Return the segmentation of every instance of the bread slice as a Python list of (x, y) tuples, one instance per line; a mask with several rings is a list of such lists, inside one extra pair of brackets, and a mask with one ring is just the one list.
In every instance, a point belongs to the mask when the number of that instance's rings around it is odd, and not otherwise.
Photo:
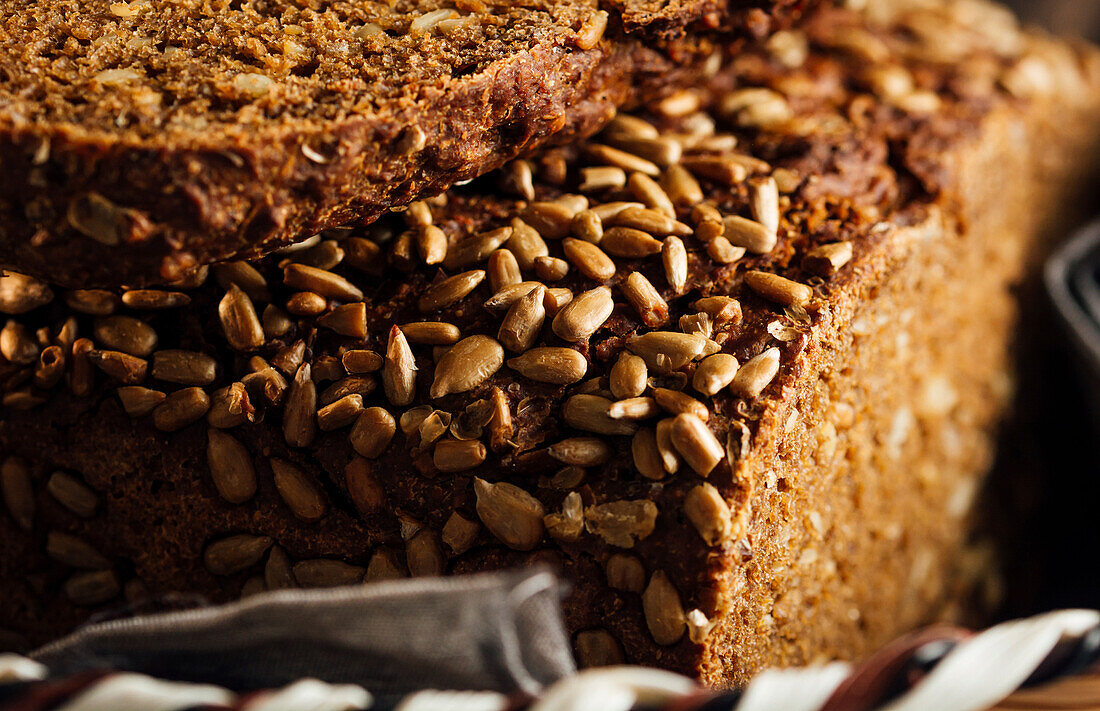
[[(262, 590), (549, 563), (574, 585), (565, 610), (582, 664), (634, 662), (676, 669), (715, 685), (740, 683), (762, 667), (860, 655), (912, 626), (956, 615), (974, 582), (991, 576), (991, 561), (969, 537), (973, 493), (990, 467), (994, 435), (1011, 393), (1015, 285), (1047, 243), (1041, 236), (1067, 215), (1098, 136), (1100, 64), (1094, 51), (1026, 34), (990, 4), (926, 3), (890, 16), (833, 10), (730, 61), (704, 89), (677, 98), (691, 113), (622, 115), (591, 142), (552, 150), (380, 221), (253, 262), (222, 265), (173, 290), (71, 291), (12, 276), (0, 293), (14, 317), (3, 330), (0, 551), (0, 625), (37, 641), (110, 607), (182, 591), (221, 601)], [(528, 168), (534, 172), (534, 200), (513, 197), (497, 188)]]
[(381, 212), (475, 177), (540, 144), (592, 133), (622, 105), (637, 105), (694, 80), (718, 39), (739, 30), (760, 34), (801, 11), (805, 0), (760, 3), (687, 1), (659, 5), (629, 0), (600, 9), (593, 0), (517, 3), (511, 1), (303, 3), (269, 0), (198, 5), (160, 0), (34, 2), (8, 17), (0, 30), (0, 160), (6, 168), (0, 182), (0, 264), (71, 286), (130, 285), (176, 280), (197, 264), (253, 256), (353, 220), (371, 221)]

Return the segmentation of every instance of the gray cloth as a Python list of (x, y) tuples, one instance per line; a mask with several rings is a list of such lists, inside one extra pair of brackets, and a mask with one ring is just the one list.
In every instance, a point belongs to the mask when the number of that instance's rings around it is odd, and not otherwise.
[(537, 693), (544, 686), (576, 671), (560, 611), (561, 583), (548, 571), (539, 568), (490, 574), (396, 581), (325, 590), (288, 590), (260, 594), (229, 605), (134, 617), (91, 624), (31, 655), (58, 676), (90, 669), (113, 669), (139, 672), (161, 678), (222, 685), (237, 690), (279, 687), (308, 676), (332, 683), (355, 683), (384, 698), (426, 688)]

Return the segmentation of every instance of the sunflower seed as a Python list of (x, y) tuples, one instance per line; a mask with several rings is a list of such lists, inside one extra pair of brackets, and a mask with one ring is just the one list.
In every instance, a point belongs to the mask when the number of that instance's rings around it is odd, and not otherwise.
[(658, 387), (653, 389), (653, 395), (656, 402), (663, 409), (672, 414), (688, 413), (694, 415), (704, 422), (709, 421), (710, 413), (706, 406), (701, 402), (684, 393), (671, 389)]
[(610, 556), (605, 566), (605, 572), (608, 584), (611, 588), (639, 594), (643, 592), (646, 586), (645, 570), (640, 561), (635, 556), (617, 553)]
[(507, 362), (508, 367), (518, 372), (525, 377), (532, 380), (557, 385), (567, 385), (577, 382), (583, 378), (587, 371), (587, 361), (581, 353), (573, 349), (561, 347), (541, 347), (531, 349)]
[(280, 496), (297, 518), (309, 522), (318, 521), (324, 516), (326, 509), (325, 499), (317, 485), (299, 469), (288, 462), (274, 458), (270, 460), (275, 486)]
[(286, 311), (292, 315), (301, 316), (316, 316), (324, 312), (328, 305), (327, 300), (320, 295), (312, 292), (299, 292), (294, 294), (287, 300), (286, 307)]
[(838, 271), (851, 260), (853, 253), (853, 246), (851, 242), (840, 242), (817, 246), (810, 250), (803, 259), (803, 266), (817, 275), (825, 277), (830, 276)]
[(622, 548), (632, 548), (636, 541), (645, 539), (654, 531), (658, 512), (657, 504), (648, 500), (624, 500), (589, 506), (585, 512), (585, 525), (587, 530), (603, 539), (608, 544)]
[(543, 285), (539, 282), (535, 281), (526, 281), (505, 287), (484, 302), (484, 307), (489, 310), (495, 312), (502, 312), (506, 311), (518, 300), (529, 293), (532, 290)]
[(761, 254), (769, 253), (773, 250), (777, 242), (776, 234), (761, 223), (734, 215), (723, 217), (723, 236), (734, 246), (742, 247), (751, 252)]
[(449, 248), (443, 264), (448, 270), (454, 270), (480, 263), (486, 260), (492, 252), (510, 240), (513, 231), (511, 227), (503, 227), (484, 233), (471, 236)]
[(337, 307), (317, 320), (318, 325), (329, 329), (341, 335), (362, 340), (368, 335), (366, 320), (366, 303), (358, 302)]
[(266, 281), (262, 274), (251, 265), (245, 262), (230, 262), (214, 265), (213, 269), (216, 280), (223, 289), (229, 290), (231, 286), (235, 285), (243, 291), (255, 302), (265, 303), (270, 301), (271, 297)]
[(55, 343), (67, 353), (71, 353), (72, 347), (77, 338), (78, 324), (75, 316), (69, 316), (58, 329), (55, 340)]
[(531, 348), (538, 338), (544, 324), (546, 313), (544, 302), (546, 290), (541, 284), (537, 286), (512, 304), (504, 318), (498, 331), (497, 337), (501, 344), (510, 351), (521, 353)]
[(35, 368), (34, 379), (35, 384), (39, 389), (48, 390), (56, 386), (64, 374), (65, 366), (64, 352), (60, 346), (52, 345), (42, 350)]
[(211, 428), (208, 432), (207, 461), (213, 483), (223, 499), (231, 503), (240, 504), (252, 498), (256, 491), (256, 476), (251, 456), (243, 444), (224, 432)]
[(349, 302), (361, 301), (364, 295), (362, 291), (348, 280), (331, 272), (301, 264), (289, 264), (284, 269), (284, 283), (287, 287), (315, 293), (324, 297)]
[(241, 382), (237, 382), (214, 392), (211, 397), (211, 407), (207, 414), (207, 421), (213, 427), (224, 429), (235, 427), (254, 420), (255, 412), (245, 385)]
[(629, 421), (613, 419), (609, 414), (613, 402), (597, 395), (583, 394), (577, 394), (568, 398), (563, 405), (562, 412), (564, 421), (573, 428), (588, 432), (609, 435), (632, 435), (636, 430), (638, 426)]
[(320, 409), (317, 413), (317, 425), (323, 431), (332, 431), (352, 424), (363, 411), (363, 397), (358, 394), (349, 394)]
[(294, 577), (300, 586), (304, 588), (318, 588), (337, 587), (357, 584), (362, 580), (366, 572), (364, 568), (337, 560), (320, 558), (296, 563), (292, 569)]
[(567, 238), (562, 241), (562, 246), (566, 259), (586, 277), (595, 281), (605, 281), (613, 277), (616, 272), (616, 266), (612, 259), (597, 245), (587, 241), (573, 238)]
[(616, 401), (611, 406), (608, 411), (609, 416), (615, 419), (638, 420), (654, 417), (660, 414), (660, 409), (654, 399), (649, 397), (635, 397)]
[(436, 444), (433, 453), (433, 463), (438, 470), (444, 472), (455, 472), (469, 470), (481, 464), (485, 460), (487, 453), (485, 445), (476, 440), (444, 440)]
[(646, 257), (657, 254), (662, 251), (662, 243), (646, 232), (629, 227), (614, 226), (605, 230), (600, 246), (605, 252), (614, 256), (633, 259)]
[(452, 345), (458, 342), (461, 336), (459, 328), (453, 324), (442, 322), (415, 322), (405, 324), (400, 327), (406, 339), (411, 343), (430, 345)]
[(586, 467), (598, 466), (609, 461), (612, 455), (612, 451), (609, 445), (601, 439), (593, 437), (573, 437), (562, 440), (548, 447), (548, 453), (556, 460), (565, 464)]
[(456, 511), (451, 514), (444, 526), (441, 533), (442, 541), (451, 548), (454, 553), (462, 554), (472, 547), (480, 530), (480, 526), (477, 522), (466, 519)]
[(674, 235), (684, 237), (692, 235), (692, 229), (687, 225), (659, 211), (648, 208), (628, 207), (617, 214), (609, 223), (615, 226), (644, 232), (649, 235), (658, 236)]
[(575, 654), (578, 665), (585, 669), (599, 667), (621, 665), (626, 661), (620, 645), (610, 633), (602, 629), (580, 631), (577, 635), (574, 644)]
[(399, 327), (395, 325), (390, 330), (385, 358), (382, 370), (382, 381), (387, 398), (392, 405), (402, 406), (410, 404), (415, 396), (416, 373), (417, 368), (413, 354), (403, 333)]
[(514, 253), (507, 249), (497, 249), (489, 255), (487, 271), (491, 287), (494, 293), (498, 292), (505, 287), (520, 283), (522, 279), (519, 264)]
[(713, 396), (729, 385), (737, 374), (739, 367), (737, 359), (732, 354), (718, 353), (705, 358), (698, 366), (692, 380), (694, 389), (705, 395)]
[(648, 374), (645, 360), (624, 350), (619, 356), (609, 375), (609, 388), (616, 399), (621, 400), (641, 396), (646, 387)]
[(511, 411), (509, 401), (503, 390), (498, 387), (494, 387), (492, 393), (492, 410), (489, 424), (491, 436), (490, 441), (490, 447), (495, 451), (500, 451), (511, 445), (511, 438), (513, 434)]
[(670, 197), (659, 184), (648, 175), (635, 172), (628, 179), (628, 187), (635, 198), (643, 203), (646, 207), (663, 214), (674, 220), (676, 216), (675, 209)]
[(379, 549), (371, 556), (365, 578), (365, 582), (375, 582), (402, 579), (408, 577), (408, 573), (393, 551), (386, 549)]
[(116, 574), (110, 570), (102, 570), (77, 574), (66, 580), (63, 586), (63, 590), (66, 596), (75, 604), (83, 606), (92, 606), (106, 602), (117, 596), (121, 590)]
[(742, 366), (729, 387), (737, 394), (747, 399), (755, 399), (772, 382), (779, 370), (780, 362), (780, 352), (778, 348), (773, 347), (754, 357)]
[(152, 377), (158, 380), (186, 385), (208, 385), (216, 378), (216, 361), (211, 357), (205, 354), (192, 351), (167, 349), (153, 353)]
[(28, 365), (39, 358), (39, 349), (27, 328), (14, 320), (9, 320), (0, 332), (0, 353), (7, 361), (19, 365)]
[(768, 272), (756, 271), (749, 271), (744, 274), (745, 284), (762, 296), (784, 306), (805, 306), (813, 296), (813, 291), (811, 287)]
[(709, 257), (717, 264), (730, 264), (742, 258), (746, 251), (744, 247), (733, 246), (725, 236), (718, 236), (706, 243), (706, 250)]
[(750, 183), (749, 190), (750, 204), (755, 220), (763, 225), (769, 233), (775, 235), (778, 230), (780, 220), (779, 209), (779, 197), (777, 183), (771, 176)]
[(185, 307), (190, 304), (192, 298), (183, 292), (143, 289), (125, 291), (121, 297), (122, 303), (128, 307), (137, 310), (160, 310)]
[(231, 348), (238, 351), (251, 350), (262, 346), (265, 340), (264, 331), (251, 300), (236, 284), (232, 284), (219, 304), (218, 311), (224, 333)]
[(544, 305), (548, 315), (555, 315), (567, 304), (573, 299), (573, 293), (567, 288), (552, 288), (547, 288), (544, 300)]
[(602, 135), (610, 139), (625, 138), (657, 138), (660, 134), (659, 130), (652, 124), (641, 118), (628, 114), (619, 113), (613, 118), (604, 129)]
[(297, 582), (294, 578), (291, 567), (291, 562), (285, 550), (275, 544), (271, 549), (265, 564), (263, 579), (267, 590), (293, 589), (297, 587)]
[(60, 471), (55, 471), (49, 478), (46, 485), (46, 489), (62, 506), (78, 516), (84, 518), (91, 518), (95, 513), (98, 507), (98, 498), (94, 491), (73, 475)]
[(603, 36), (607, 26), (609, 16), (607, 11), (599, 10), (590, 13), (577, 31), (574, 40), (577, 47), (582, 50), (588, 50), (595, 47)]
[(204, 565), (211, 573), (221, 576), (231, 575), (245, 570), (257, 564), (272, 545), (273, 539), (267, 536), (259, 536), (247, 534), (237, 534), (209, 543), (204, 551), (203, 557)]
[(46, 283), (29, 276), (21, 274), (5, 269), (0, 275), (0, 313), (15, 315), (25, 313), (49, 303), (53, 300), (53, 292)]
[(19, 527), (26, 531), (31, 531), (35, 510), (35, 503), (30, 470), (24, 461), (17, 457), (11, 456), (6, 458), (0, 466), (0, 488), (6, 508)]
[(144, 382), (149, 364), (146, 360), (117, 351), (99, 350), (90, 350), (85, 353), (88, 360), (118, 383), (134, 385)]
[(252, 398), (263, 398), (269, 405), (276, 406), (281, 403), (287, 387), (286, 381), (280, 373), (270, 366), (244, 376), (241, 381)]
[(137, 417), (146, 415), (159, 405), (164, 402), (167, 396), (163, 392), (139, 386), (125, 386), (117, 388), (116, 392), (123, 408), (130, 417)]
[(661, 419), (657, 424), (655, 432), (657, 448), (664, 470), (670, 474), (674, 474), (679, 470), (680, 458), (678, 453), (672, 442), (671, 434), (674, 418)]
[(374, 351), (366, 350), (348, 350), (343, 353), (341, 361), (345, 369), (350, 373), (364, 373), (377, 371), (383, 367), (383, 357)]
[(311, 367), (309, 363), (302, 363), (288, 389), (283, 415), (283, 430), (285, 439), (288, 445), (294, 447), (307, 447), (313, 442), (316, 432), (317, 393), (316, 386), (311, 377)]
[(655, 137), (628, 137), (624, 136), (616, 138), (613, 142), (616, 147), (663, 167), (673, 166), (681, 159), (683, 151), (680, 143), (672, 138), (663, 136)]
[(346, 466), (344, 472), (344, 485), (350, 499), (358, 512), (363, 516), (369, 516), (381, 510), (386, 505), (386, 498), (385, 491), (372, 470), (371, 463), (362, 457), (355, 457)]
[(708, 546), (719, 545), (730, 538), (733, 526), (730, 508), (715, 487), (707, 482), (694, 487), (684, 498), (684, 509), (685, 513)]
[(688, 265), (687, 252), (683, 242), (679, 237), (669, 236), (663, 241), (662, 252), (662, 261), (667, 282), (676, 294), (683, 294), (686, 288), (688, 273)]
[(451, 394), (466, 392), (476, 387), (497, 372), (504, 362), (504, 348), (494, 339), (481, 335), (474, 335), (466, 338), (454, 345), (436, 364), (434, 379), (429, 395), (434, 399)]
[(290, 330), (294, 324), (285, 311), (272, 304), (268, 304), (263, 311), (262, 320), (262, 324), (264, 335), (271, 338), (278, 338), (286, 335)]
[(94, 382), (93, 364), (88, 354), (94, 349), (94, 345), (90, 339), (80, 338), (74, 341), (72, 347), (72, 370), (70, 376), (70, 388), (73, 394), (80, 397), (90, 395)]
[(159, 430), (169, 432), (176, 431), (202, 418), (208, 411), (210, 407), (210, 398), (201, 388), (191, 387), (176, 391), (168, 395), (164, 401), (154, 409), (152, 413), (154, 424)]
[(529, 201), (533, 200), (535, 196), (533, 181), (533, 171), (530, 161), (518, 159), (510, 162), (501, 169), (501, 186), (507, 193), (519, 196)]
[(681, 368), (704, 354), (707, 348), (707, 339), (697, 334), (688, 334), (669, 331), (655, 331), (642, 335), (631, 336), (627, 341), (627, 349), (644, 359), (648, 368), (658, 373), (667, 373)]
[(698, 204), (704, 200), (704, 194), (698, 182), (688, 169), (680, 165), (672, 165), (666, 171), (661, 180), (662, 186), (675, 206), (688, 207)]
[(578, 188), (581, 192), (593, 192), (610, 189), (616, 189), (624, 187), (626, 183), (626, 173), (621, 167), (611, 166), (583, 167), (580, 172), (581, 181)]
[(551, 537), (561, 542), (574, 542), (578, 540), (584, 531), (583, 504), (579, 492), (570, 492), (563, 500), (561, 513), (549, 513), (543, 517), (544, 526)]
[(692, 308), (710, 315), (715, 324), (736, 323), (742, 320), (742, 311), (739, 303), (735, 298), (724, 296), (713, 296), (699, 299), (692, 303)]
[(472, 270), (449, 277), (433, 284), (424, 291), (418, 302), (418, 307), (421, 312), (429, 312), (446, 308), (458, 302), (475, 289), (484, 279), (487, 273), (483, 270)]
[(511, 223), (512, 229), (512, 234), (507, 244), (508, 250), (512, 252), (521, 268), (525, 271), (533, 270), (534, 262), (537, 257), (549, 255), (549, 250), (547, 245), (539, 231), (519, 218), (514, 218)]
[(668, 305), (650, 281), (641, 272), (633, 272), (619, 285), (624, 294), (636, 311), (644, 324), (652, 328), (664, 324), (668, 319)]
[(445, 564), (444, 555), (434, 531), (424, 528), (406, 542), (406, 559), (410, 575), (414, 577), (436, 577), (444, 574)]
[(426, 224), (417, 228), (414, 232), (417, 251), (424, 263), (429, 265), (442, 263), (448, 256), (448, 240), (446, 235), (440, 228), (430, 224)]
[(657, 442), (655, 430), (648, 428), (641, 428), (633, 435), (631, 448), (633, 464), (635, 469), (644, 476), (650, 479), (657, 480), (664, 478), (666, 473), (663, 460)]
[(389, 445), (396, 431), (396, 424), (392, 415), (382, 407), (370, 407), (363, 411), (358, 417), (349, 435), (349, 440), (354, 450), (360, 455), (369, 459), (375, 458), (381, 455)]
[[(541, 238), (559, 240), (569, 234), (572, 218), (576, 211), (565, 205), (558, 202), (532, 202), (520, 213), (520, 218), (536, 232)], [(527, 269), (524, 263), (524, 257), (517, 253), (521, 266)]]
[(569, 264), (564, 260), (553, 257), (538, 257), (535, 261), (535, 271), (540, 280), (547, 282), (561, 281), (568, 274)]
[(46, 545), (46, 552), (49, 557), (66, 566), (83, 569), (105, 569), (110, 567), (110, 561), (84, 540), (76, 536), (57, 531), (51, 531), (47, 534)]
[(710, 154), (701, 156), (685, 156), (682, 161), (682, 165), (696, 175), (720, 184), (732, 187), (745, 180), (748, 174), (748, 170), (742, 162), (736, 160), (730, 155), (715, 156)]
[(119, 296), (110, 291), (93, 289), (67, 291), (64, 296), (65, 304), (71, 309), (79, 313), (97, 316), (106, 316), (112, 314), (120, 304)]
[(561, 308), (553, 320), (552, 325), (553, 332), (565, 341), (575, 342), (586, 339), (598, 330), (609, 318), (614, 308), (611, 290), (604, 285), (582, 293)]
[(697, 92), (685, 89), (676, 92), (662, 99), (657, 105), (657, 111), (664, 116), (672, 118), (685, 116), (699, 110), (702, 101)]
[(724, 449), (702, 419), (694, 414), (684, 413), (676, 416), (673, 420), (670, 432), (671, 443), (692, 469), (701, 476), (707, 476), (724, 457)]
[(507, 482), (490, 483), (475, 476), (473, 484), (476, 498), (476, 510), (482, 522), (490, 532), (509, 547), (518, 550), (532, 550), (542, 538), (544, 528), (543, 519), (545, 510), (539, 501), (522, 489)]
[(648, 629), (656, 643), (663, 646), (673, 645), (683, 637), (686, 627), (685, 615), (679, 595), (664, 571), (659, 570), (654, 572), (642, 596), (643, 609)]
[(631, 153), (604, 144), (590, 144), (584, 148), (587, 157), (594, 162), (620, 168), (625, 171), (636, 172), (651, 176), (659, 176), (660, 168), (653, 162)]

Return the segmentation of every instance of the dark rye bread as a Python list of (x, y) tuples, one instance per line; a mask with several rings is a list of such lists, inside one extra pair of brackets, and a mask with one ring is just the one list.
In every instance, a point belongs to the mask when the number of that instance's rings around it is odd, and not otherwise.
[[(1011, 334), (1017, 319), (1012, 288), (1068, 209), (1098, 138), (1100, 62), (1094, 52), (1023, 33), (993, 5), (947, 2), (879, 18), (885, 29), (852, 12), (830, 11), (731, 61), (705, 89), (676, 97), (691, 114), (618, 119), (590, 144), (554, 149), (358, 230), (328, 232), (317, 242), (246, 265), (220, 265), (169, 291), (69, 291), (14, 275), (0, 282), (0, 307), (14, 315), (0, 332), (0, 541), (0, 627), (31, 644), (71, 628), (91, 615), (184, 592), (216, 601), (287, 586), (315, 586), (549, 562), (573, 583), (565, 611), (582, 664), (633, 662), (674, 668), (716, 685), (739, 683), (766, 666), (859, 656), (913, 625), (957, 616), (974, 584), (991, 593), (988, 549), (969, 539), (973, 494), (989, 468), (997, 424), (1011, 395)], [(519, 275), (549, 287), (506, 316), (491, 299)], [(499, 190), (526, 167), (535, 173), (533, 202)], [(537, 323), (540, 306), (549, 312), (527, 347), (520, 325)], [(635, 199), (653, 211), (616, 212), (613, 203)]]
[(0, 264), (71, 286), (136, 285), (176, 280), (189, 266), (255, 255), (352, 220), (370, 221), (383, 211), (483, 173), (545, 142), (588, 135), (608, 120), (617, 107), (637, 105), (696, 79), (716, 40), (763, 33), (801, 13), (809, 1), (681, 0), (669, 4), (624, 0), (598, 7), (594, 0), (514, 2), (510, 0), (327, 2), (216, 2), (53, 0), (8, 7), (0, 32)]

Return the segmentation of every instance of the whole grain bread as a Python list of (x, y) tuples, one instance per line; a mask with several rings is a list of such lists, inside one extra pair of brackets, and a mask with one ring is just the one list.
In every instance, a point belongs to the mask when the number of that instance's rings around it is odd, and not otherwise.
[[(0, 538), (0, 627), (34, 641), (69, 629), (93, 613), (185, 592), (221, 601), (267, 589), (462, 572), (542, 561), (558, 566), (574, 585), (565, 611), (582, 664), (633, 662), (671, 667), (717, 685), (739, 683), (763, 667), (862, 655), (910, 626), (959, 615), (972, 589), (995, 594), (994, 560), (969, 534), (974, 492), (990, 467), (994, 435), (1011, 394), (1015, 285), (1048, 243), (1042, 236), (1066, 214), (1098, 137), (1100, 66), (1095, 52), (1023, 32), (992, 4), (922, 1), (916, 9), (871, 2), (867, 15), (831, 10), (729, 61), (704, 89), (684, 91), (644, 114), (621, 115), (590, 142), (549, 150), (363, 228), (336, 231), (260, 260), (217, 265), (173, 289), (69, 290), (17, 275), (0, 280), (0, 308), (13, 316), (0, 332)], [(531, 171), (533, 198), (502, 191)]]
[(0, 164), (0, 264), (71, 286), (136, 285), (176, 280), (194, 266), (228, 258), (247, 258), (352, 220), (370, 221), (381, 212), (485, 172), (540, 144), (589, 134), (609, 119), (618, 106), (640, 104), (700, 74), (717, 38), (763, 33), (801, 12), (807, 0), (768, 2), (684, 0), (668, 4), (625, 0), (600, 8), (594, 0), (517, 3), (507, 0), (295, 3), (282, 0), (215, 2), (67, 0), (9, 7), (0, 26)]

